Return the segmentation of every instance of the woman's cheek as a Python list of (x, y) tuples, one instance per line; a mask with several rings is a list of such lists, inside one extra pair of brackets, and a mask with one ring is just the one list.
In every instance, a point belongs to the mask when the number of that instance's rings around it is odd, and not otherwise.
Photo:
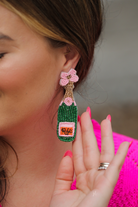
[(10, 101), (18, 107), (17, 104), (19, 104), (21, 109), (26, 108), (27, 104), (29, 109), (31, 104), (33, 108), (33, 106), (37, 108), (38, 106), (38, 108), (44, 104), (49, 104), (49, 102), (54, 95), (56, 88), (56, 82), (55, 84), (57, 78), (54, 72), (54, 66), (53, 62), (49, 57), (45, 58), (42, 53), (42, 55), (38, 56), (36, 52), (36, 55), (34, 54), (28, 56), (28, 57), (23, 54), (9, 57), (8, 54), (0, 63), (0, 92), (6, 97), (10, 98)]
[(27, 74), (26, 72), (25, 74), (26, 69), (22, 63), (18, 59), (13, 61), (8, 58), (4, 57), (2, 61), (0, 61), (0, 90), (4, 92), (5, 92), (12, 89), (13, 88), (18, 87), (25, 81)]
[(40, 69), (41, 60), (37, 60), (34, 55), (34, 57), (33, 57), (22, 54), (18, 53), (20, 54), (14, 54), (5, 56), (0, 62), (0, 90), (4, 90), (6, 92), (7, 90), (11, 90), (14, 88), (19, 88), (25, 86), (26, 86), (27, 82), (31, 84), (34, 80), (32, 79), (36, 78), (38, 71), (40, 72), (39, 67)]

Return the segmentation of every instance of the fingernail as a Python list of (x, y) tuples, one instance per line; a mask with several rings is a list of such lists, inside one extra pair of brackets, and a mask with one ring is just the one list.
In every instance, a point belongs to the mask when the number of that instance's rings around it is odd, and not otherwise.
[(129, 145), (129, 149), (130, 148), (133, 142), (132, 140)]
[(86, 111), (89, 113), (91, 119), (91, 111), (90, 107), (87, 107)]
[(105, 118), (108, 119), (111, 123), (111, 115), (109, 115)]
[(68, 150), (69, 151), (66, 151), (63, 157), (68, 156), (72, 158), (72, 151)]
[(81, 126), (81, 119), (79, 115), (78, 116), (78, 121), (80, 124)]
[(78, 114), (78, 122), (80, 122), (80, 116)]

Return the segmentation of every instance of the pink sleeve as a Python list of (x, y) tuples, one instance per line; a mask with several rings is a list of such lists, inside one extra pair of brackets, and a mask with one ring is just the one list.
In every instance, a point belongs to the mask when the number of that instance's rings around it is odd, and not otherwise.
[[(120, 172), (119, 178), (116, 185), (112, 196), (109, 203), (108, 207), (134, 207), (138, 206), (138, 141), (129, 137), (117, 133), (113, 133), (113, 137), (115, 149), (115, 153), (116, 153), (121, 143), (125, 141), (129, 141), (129, 142), (133, 140), (133, 142), (131, 146), (128, 151), (125, 161)], [(92, 120), (93, 125), (95, 134), (97, 141), (100, 152), (101, 150), (101, 132), (100, 125), (94, 120)], [(72, 183), (71, 190), (75, 190), (76, 188), (76, 180)]]

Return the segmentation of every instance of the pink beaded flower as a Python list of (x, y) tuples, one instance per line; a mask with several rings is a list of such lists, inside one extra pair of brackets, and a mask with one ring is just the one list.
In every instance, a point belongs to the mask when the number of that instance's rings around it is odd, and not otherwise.
[(72, 102), (72, 98), (68, 97), (66, 98), (65, 98), (64, 102), (67, 106), (71, 106), (73, 101)]
[(61, 86), (66, 86), (69, 82), (69, 81), (73, 82), (77, 82), (79, 79), (79, 78), (76, 74), (76, 70), (72, 69), (67, 73), (65, 72), (61, 72), (61, 76), (60, 83)]

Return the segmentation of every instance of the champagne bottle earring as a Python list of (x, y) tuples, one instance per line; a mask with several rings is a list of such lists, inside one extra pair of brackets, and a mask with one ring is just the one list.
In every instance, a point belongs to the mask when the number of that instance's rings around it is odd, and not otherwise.
[(69, 142), (74, 140), (76, 135), (77, 123), (78, 110), (77, 107), (73, 94), (74, 82), (76, 82), (80, 79), (79, 78), (76, 74), (76, 70), (72, 69), (69, 69), (71, 70), (67, 73), (65, 72), (61, 72), (61, 74), (60, 85), (64, 87), (65, 89), (65, 94), (62, 101), (61, 102), (58, 109), (58, 113), (57, 128), (57, 134), (58, 138), (62, 141)]

